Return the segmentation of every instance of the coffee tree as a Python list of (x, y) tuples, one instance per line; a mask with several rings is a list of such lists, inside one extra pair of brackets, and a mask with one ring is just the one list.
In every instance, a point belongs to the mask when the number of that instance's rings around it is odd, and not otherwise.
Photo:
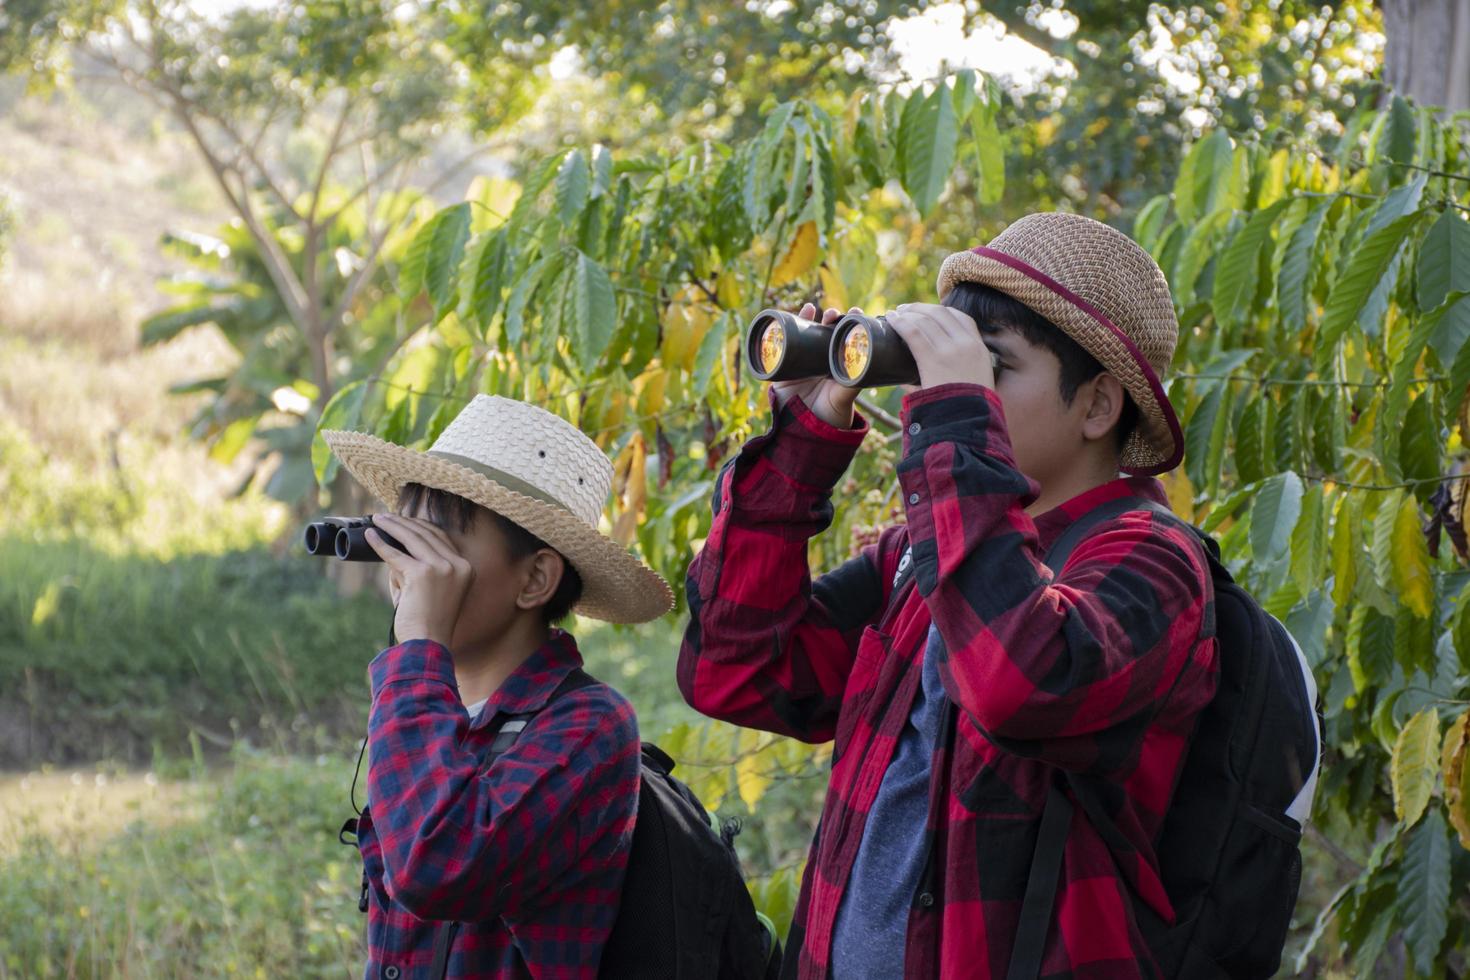
[(1238, 142), (1219, 131), (1197, 142), (1185, 158), (1172, 195), (1157, 197), (1141, 210), (1133, 231), (1166, 270), (1180, 312), (1181, 338), (1171, 396), (1186, 422), (1186, 465), (1167, 479), (1174, 508), (1217, 534), (1233, 570), (1290, 628), (1312, 664), (1322, 696), (1327, 750), (1316, 810), (1322, 843), (1350, 877), (1320, 911), (1297, 965), (1348, 955), (1357, 974), (1368, 974), (1387, 951), (1397, 971), (1427, 976), (1464, 961), (1470, 915), (1464, 896), (1470, 865), (1465, 732), (1470, 692), (1464, 449), (1470, 362), (1470, 233), (1466, 119), (1442, 120), (1395, 98), (1385, 110), (1359, 114), (1331, 149)]

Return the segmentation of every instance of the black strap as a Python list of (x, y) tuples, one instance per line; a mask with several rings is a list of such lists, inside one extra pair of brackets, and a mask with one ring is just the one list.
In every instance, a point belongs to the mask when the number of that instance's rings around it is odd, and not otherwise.
[(1054, 782), (1050, 788), (1044, 810), (1018, 924), (1007, 980), (1033, 980), (1040, 976), (1045, 943), (1059, 882), (1061, 866), (1073, 814), (1073, 804)]
[[(537, 712), (518, 714), (503, 714), (495, 724), (495, 734), (488, 749), (481, 760), (481, 766), (488, 766), (494, 759), (508, 751)], [(448, 958), (461, 922), (453, 921), (443, 925), (436, 931), (433, 962), (429, 976), (433, 980), (442, 980), (447, 976)], [(548, 697), (542, 708), (550, 704), (564, 694), (596, 683), (596, 679), (579, 667), (569, 672)]]
[[(1040, 975), (1046, 939), (1060, 882), (1060, 871), (1075, 805), (1054, 781), (1049, 790), (1036, 843), (1006, 980), (1036, 980)], [(1143, 511), (1175, 517), (1170, 511), (1153, 501), (1137, 497), (1124, 497), (1096, 507), (1074, 521), (1050, 547), (1044, 561), (1054, 574), (1059, 574), (1067, 559), (1081, 541), (1100, 524), (1132, 511)]]
[(454, 940), (460, 927), (460, 922), (450, 922), (437, 930), (435, 938), (434, 956), (429, 977), (433, 980), (442, 980), (447, 976), (448, 958)]

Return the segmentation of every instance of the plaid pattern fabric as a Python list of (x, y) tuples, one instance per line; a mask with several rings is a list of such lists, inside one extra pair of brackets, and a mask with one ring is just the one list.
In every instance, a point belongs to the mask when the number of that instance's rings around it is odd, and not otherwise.
[[(640, 744), (633, 709), (619, 693), (601, 683), (573, 690), (547, 705), (549, 696), (581, 659), (572, 635), (559, 631), (508, 677), (472, 723), (460, 700), (448, 650), (432, 641), (409, 641), (381, 652), (370, 667), (373, 702), (368, 726), (368, 804), (357, 832), (369, 883), (367, 979), (427, 977), (431, 969), (435, 933), (449, 920), (463, 921), (448, 962), (450, 977), (592, 978), (617, 913), (637, 806)], [(537, 712), (512, 746), (485, 768), (480, 762), (492, 739), (491, 720), (496, 714), (523, 714)]]
[[(796, 399), (777, 411), (772, 432), (749, 441), (716, 482), (713, 528), (687, 575), (691, 619), (679, 657), (678, 680), (688, 703), (710, 716), (815, 742), (834, 740), (834, 766), (788, 946), (786, 976), (822, 980), (828, 975), (833, 926), (873, 800), (913, 704), (930, 623), (940, 632), (939, 669), (953, 712), (933, 757), (927, 827), (928, 868), (910, 911), (902, 976), (1005, 977), (1047, 788), (1063, 774), (1076, 803), (1042, 969), (1044, 977), (1121, 978), (1157, 975), (1138, 917), (1174, 918), (1152, 848), (1199, 712), (1213, 695), (1216, 679), (1212, 586), (1203, 550), (1187, 529), (1136, 511), (1102, 524), (1079, 545), (1056, 578), (1043, 564), (1044, 549), (1078, 516), (1121, 495), (1166, 499), (1156, 479), (1124, 478), (1094, 489), (1033, 520), (1023, 510), (1038, 491), (1015, 467), (998, 396), (976, 385), (951, 384), (914, 392), (903, 402), (904, 454), (897, 470), (908, 518), (839, 568), (811, 580), (806, 542), (832, 522), (831, 491), (867, 430), (828, 427)], [(911, 543), (915, 575), (889, 603), (899, 562)]]

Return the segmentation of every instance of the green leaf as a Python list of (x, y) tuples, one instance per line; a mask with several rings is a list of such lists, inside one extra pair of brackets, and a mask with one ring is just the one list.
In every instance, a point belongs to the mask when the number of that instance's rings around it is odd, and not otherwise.
[(1241, 417), (1236, 434), (1235, 453), (1235, 463), (1240, 482), (1247, 484), (1254, 483), (1264, 478), (1274, 471), (1274, 459), (1269, 456), (1267, 450), (1273, 444), (1275, 421), (1275, 402), (1264, 393), (1249, 401)]
[[(1418, 304), (1421, 311), (1429, 311), (1439, 306), (1451, 291), (1470, 291), (1470, 221), (1466, 221), (1457, 208), (1446, 208), (1430, 228), (1421, 243), (1417, 268)], [(1441, 357), (1447, 365), (1450, 361), (1450, 357)]]
[(469, 312), (480, 327), (483, 337), (489, 329), (494, 316), (499, 307), (508, 265), (508, 251), (506, 235), (490, 232), (473, 251), (471, 262), (472, 275), (465, 280), (470, 284), (469, 297)]
[(1216, 189), (1226, 175), (1233, 158), (1233, 150), (1229, 137), (1219, 129), (1193, 144), (1182, 163), (1174, 188), (1175, 210), (1185, 224), (1192, 224), (1209, 213), (1211, 198), (1219, 193)]
[(1391, 559), (1392, 581), (1401, 601), (1420, 618), (1427, 618), (1433, 610), (1434, 589), (1426, 543), (1421, 530), (1418, 508), (1414, 496), (1401, 495), (1391, 532)]
[(1335, 474), (1338, 468), (1340, 451), (1347, 445), (1348, 435), (1346, 397), (1338, 390), (1328, 388), (1321, 391), (1314, 399), (1315, 407), (1312, 414), (1310, 440), (1313, 460), (1324, 474)]
[(423, 271), (424, 285), (435, 308), (436, 320), (440, 319), (452, 308), (457, 297), (456, 278), (469, 234), (471, 214), (469, 202), (462, 202), (440, 212), (432, 221), (432, 231), (424, 258)]
[(1452, 864), (1449, 839), (1443, 815), (1436, 807), (1405, 842), (1399, 884), (1399, 917), (1403, 923), (1405, 943), (1412, 955), (1415, 972), (1427, 975), (1435, 965), (1448, 928)]
[(570, 280), (564, 316), (570, 323), (573, 334), (574, 355), (585, 374), (590, 372), (605, 355), (616, 328), (617, 316), (616, 296), (610, 279), (602, 265), (579, 252), (570, 272)]
[(611, 153), (605, 145), (599, 143), (594, 146), (592, 152), (592, 177), (590, 197), (595, 199), (609, 193), (613, 185), (613, 162)]
[(1270, 561), (1284, 554), (1302, 509), (1303, 485), (1296, 473), (1288, 471), (1270, 478), (1263, 484), (1252, 508), (1251, 527), (1251, 544), (1254, 555), (1262, 561)]
[(1354, 323), (1376, 287), (1391, 271), (1403, 245), (1423, 215), (1417, 211), (1395, 219), (1369, 236), (1359, 245), (1328, 298), (1324, 312), (1317, 345), (1318, 364), (1328, 363), (1337, 343)]
[(1193, 410), (1185, 426), (1185, 462), (1192, 483), (1197, 487), (1205, 486), (1207, 478), (1207, 468), (1210, 441), (1226, 390), (1226, 385), (1219, 385), (1206, 394)]
[(1386, 590), (1392, 588), (1392, 572), (1394, 531), (1403, 498), (1403, 490), (1395, 489), (1382, 496), (1373, 518), (1369, 548), (1373, 561), (1374, 578), (1379, 586)]
[(1190, 307), (1195, 301), (1195, 291), (1203, 270), (1217, 252), (1217, 238), (1220, 232), (1230, 224), (1233, 215), (1227, 210), (1213, 213), (1191, 228), (1177, 256), (1169, 281), (1178, 304), (1183, 307)]
[(171, 308), (149, 317), (141, 325), (140, 341), (142, 346), (150, 346), (170, 340), (189, 327), (213, 321), (220, 311), (208, 304), (189, 303)]
[(1216, 318), (1225, 329), (1241, 325), (1249, 312), (1257, 290), (1257, 273), (1261, 248), (1269, 237), (1271, 228), (1287, 202), (1282, 200), (1253, 215), (1226, 247), (1216, 269), (1212, 303)]
[(1143, 247), (1151, 253), (1163, 230), (1170, 203), (1169, 196), (1160, 194), (1150, 199), (1135, 215), (1132, 233), (1132, 237)]
[(564, 225), (571, 226), (587, 204), (591, 181), (587, 160), (581, 149), (572, 149), (565, 155), (557, 172), (554, 191), (558, 212)]
[(513, 350), (520, 344), (524, 330), (524, 311), (530, 296), (535, 290), (548, 263), (555, 267), (558, 263), (551, 261), (560, 257), (554, 253), (539, 258), (516, 279), (506, 302), (504, 325), (507, 347)]
[(1001, 200), (1005, 187), (1005, 146), (1002, 134), (996, 122), (994, 105), (977, 103), (970, 111), (970, 129), (977, 162), (976, 185), (980, 204), (995, 204)]
[(1361, 496), (1345, 494), (1338, 506), (1333, 528), (1332, 555), (1333, 586), (1332, 595), (1335, 604), (1341, 609), (1352, 597), (1361, 555), (1361, 541), (1359, 527), (1362, 517)]
[(1328, 558), (1328, 542), (1324, 491), (1320, 485), (1314, 485), (1305, 492), (1301, 500), (1301, 513), (1290, 535), (1290, 571), (1299, 589), (1304, 596), (1322, 587), (1326, 577)]
[(1283, 326), (1293, 333), (1299, 334), (1306, 330), (1313, 255), (1320, 230), (1333, 201), (1329, 200), (1317, 206), (1292, 235), (1284, 256), (1277, 282), (1277, 302)]
[(1470, 295), (1458, 295), (1459, 299), (1451, 299), (1447, 306), (1438, 308), (1426, 316), (1423, 321), (1430, 324), (1428, 342), (1442, 365), (1452, 366), (1470, 335)]
[(1378, 138), (1376, 160), (1385, 159), (1405, 163), (1413, 163), (1415, 141), (1415, 122), (1413, 110), (1402, 96), (1395, 94)]
[(324, 487), (331, 483), (337, 470), (338, 462), (321, 436), (323, 430), (353, 430), (359, 425), (364, 401), (368, 388), (367, 380), (359, 380), (350, 383), (337, 391), (324, 408), (313, 438), (311, 449), (311, 462), (318, 484)]
[(937, 86), (926, 96), (919, 89), (909, 95), (901, 117), (897, 141), (899, 154), (900, 181), (921, 216), (927, 216), (935, 207), (954, 169), (958, 131), (950, 90), (942, 84)]
[[(1405, 480), (1431, 481), (1440, 474), (1440, 447), (1442, 440), (1435, 405), (1434, 389), (1428, 388), (1417, 397), (1406, 413), (1401, 427), (1400, 458), (1402, 472)], [(1417, 488), (1423, 491), (1425, 500), (1431, 490), (1425, 482)]]
[(816, 212), (819, 226), (824, 233), (831, 230), (834, 222), (838, 191), (836, 165), (826, 137), (814, 126), (811, 132), (811, 145), (814, 164), (811, 172), (812, 198), (816, 205)]

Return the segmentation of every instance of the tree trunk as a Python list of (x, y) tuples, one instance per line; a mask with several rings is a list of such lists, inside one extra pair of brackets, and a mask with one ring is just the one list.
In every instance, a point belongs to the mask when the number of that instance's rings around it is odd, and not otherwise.
[(1423, 105), (1437, 106), (1451, 112), (1470, 109), (1470, 0), (1380, 0), (1386, 35), (1384, 79), (1393, 90)]

